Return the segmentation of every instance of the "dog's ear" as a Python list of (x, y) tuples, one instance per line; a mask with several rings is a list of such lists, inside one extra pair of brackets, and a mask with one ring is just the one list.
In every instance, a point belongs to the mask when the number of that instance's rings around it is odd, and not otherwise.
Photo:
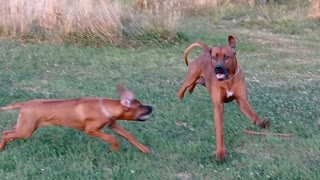
[(212, 54), (212, 48), (210, 48), (209, 50), (210, 60), (212, 57), (210, 56), (212, 56), (211, 52)]
[(228, 38), (229, 46), (233, 51), (235, 53), (236, 53), (235, 49), (236, 45), (236, 41), (234, 37), (230, 35)]
[(118, 84), (117, 87), (118, 92), (120, 97), (120, 101), (121, 105), (125, 106), (126, 107), (131, 107), (131, 103), (133, 99), (134, 100), (135, 98), (132, 92), (129, 90), (125, 88), (120, 84)]
[(127, 108), (130, 108), (131, 106), (131, 101), (126, 99), (122, 100), (120, 100), (121, 105)]

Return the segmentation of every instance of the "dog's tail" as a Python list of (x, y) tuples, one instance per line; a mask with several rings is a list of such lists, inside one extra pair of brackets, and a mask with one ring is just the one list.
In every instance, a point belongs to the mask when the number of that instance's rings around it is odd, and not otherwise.
[(17, 103), (11, 104), (7, 106), (1, 108), (1, 110), (5, 111), (8, 110), (21, 108), (24, 104), (24, 102), (19, 102)]
[(193, 43), (187, 48), (186, 49), (184, 52), (184, 59), (187, 66), (188, 66), (188, 53), (193, 47), (197, 46), (202, 48), (203, 52), (203, 53), (208, 52), (210, 51), (209, 47), (205, 44), (201, 42), (196, 42), (194, 43)]

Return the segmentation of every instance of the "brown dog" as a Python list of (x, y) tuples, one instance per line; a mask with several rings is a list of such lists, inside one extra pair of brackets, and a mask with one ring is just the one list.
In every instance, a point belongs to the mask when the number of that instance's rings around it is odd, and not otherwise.
[(187, 76), (180, 90), (177, 95), (178, 98), (183, 98), (186, 90), (188, 87), (191, 94), (196, 84), (201, 84), (206, 87), (211, 97), (214, 108), (214, 121), (216, 132), (216, 160), (219, 161), (225, 160), (226, 156), (226, 151), (224, 143), (223, 130), (223, 119), (224, 103), (231, 102), (232, 100), (236, 100), (242, 113), (254, 123), (262, 128), (266, 128), (270, 126), (269, 121), (265, 120), (261, 120), (253, 110), (250, 105), (247, 98), (247, 93), (244, 73), (239, 66), (237, 62), (235, 50), (236, 42), (235, 38), (232, 36), (228, 36), (229, 46), (221, 46), (210, 48), (206, 45), (200, 42), (191, 44), (186, 50), (184, 55), (186, 64), (187, 64), (187, 54), (193, 47), (198, 46), (203, 49), (203, 54), (195, 59), (190, 65)]
[(11, 131), (4, 131), (0, 145), (0, 149), (4, 150), (7, 142), (17, 139), (29, 138), (37, 128), (45, 126), (63, 126), (83, 131), (87, 134), (101, 139), (111, 144), (110, 150), (114, 151), (118, 150), (120, 146), (118, 141), (114, 136), (106, 134), (100, 131), (106, 124), (113, 131), (126, 139), (144, 153), (150, 153), (149, 149), (145, 146), (141, 144), (128, 132), (123, 129), (116, 121), (119, 120), (129, 120), (144, 121), (148, 119), (152, 111), (152, 106), (143, 105), (134, 97), (133, 93), (122, 86), (118, 84), (118, 92), (120, 96), (120, 100), (107, 99), (101, 98), (90, 98), (68, 99), (38, 99), (12, 104), (2, 108), (2, 110), (7, 110), (21, 108), (18, 118), (17, 123)]

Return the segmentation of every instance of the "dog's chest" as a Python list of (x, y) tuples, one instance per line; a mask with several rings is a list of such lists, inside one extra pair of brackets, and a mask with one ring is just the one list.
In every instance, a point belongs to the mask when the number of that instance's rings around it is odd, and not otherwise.
[(226, 93), (224, 97), (225, 97), (224, 102), (226, 103), (230, 102), (234, 100), (234, 92), (230, 90), (226, 90)]
[(229, 98), (233, 96), (233, 91), (229, 90), (226, 90), (227, 96), (227, 98)]

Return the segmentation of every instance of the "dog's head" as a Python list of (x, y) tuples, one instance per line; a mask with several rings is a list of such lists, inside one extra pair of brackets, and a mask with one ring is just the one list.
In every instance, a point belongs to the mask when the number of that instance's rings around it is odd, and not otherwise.
[(236, 41), (234, 37), (233, 36), (229, 36), (228, 38), (229, 46), (223, 46), (213, 47), (210, 52), (211, 56), (211, 63), (216, 79), (219, 81), (227, 80), (229, 77), (230, 73), (234, 73), (237, 67), (236, 53), (235, 51)]
[(150, 116), (152, 112), (152, 106), (144, 105), (138, 100), (136, 99), (131, 91), (123, 87), (122, 84), (121, 86), (119, 83), (117, 87), (120, 98), (120, 103), (123, 109), (121, 117), (121, 119), (130, 120), (144, 121), (148, 119)]

